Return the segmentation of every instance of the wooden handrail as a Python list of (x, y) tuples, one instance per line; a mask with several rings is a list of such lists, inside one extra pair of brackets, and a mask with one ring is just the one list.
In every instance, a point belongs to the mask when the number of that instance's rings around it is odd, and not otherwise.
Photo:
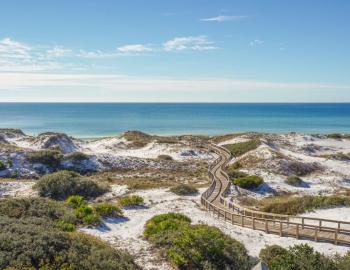
[[(224, 196), (227, 193), (231, 186), (228, 175), (222, 170), (227, 163), (231, 155), (227, 149), (216, 145), (210, 145), (209, 148), (215, 151), (219, 156), (209, 167), (209, 172), (212, 182), (208, 189), (201, 195), (201, 203), (207, 210), (217, 214), (218, 218), (223, 217), (225, 221), (231, 221), (231, 223), (258, 230), (264, 231), (268, 233), (277, 233), (281, 236), (286, 235), (298, 238), (303, 237), (311, 239), (316, 241), (321, 240), (330, 241), (336, 244), (341, 243), (346, 244), (350, 244), (350, 229), (342, 228), (342, 225), (350, 225), (350, 222), (326, 219), (293, 216), (277, 214), (253, 210), (239, 205), (233, 202), (228, 202)], [(217, 175), (217, 171), (224, 178), (226, 186), (223, 189), (223, 183)], [(325, 226), (321, 223), (335, 223), (336, 227)], [(308, 224), (307, 221), (318, 221), (318, 224)], [(223, 152), (227, 153), (227, 158), (221, 153)], [(218, 188), (217, 194), (213, 194), (216, 188)], [(216, 167), (217, 169), (213, 171)]]

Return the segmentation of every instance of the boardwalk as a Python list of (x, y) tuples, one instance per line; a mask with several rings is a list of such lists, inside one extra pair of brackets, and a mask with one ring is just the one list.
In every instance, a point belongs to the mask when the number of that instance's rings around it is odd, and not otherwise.
[(265, 232), (271, 234), (276, 234), (280, 236), (285, 236), (294, 237), (298, 239), (307, 239), (317, 241), (331, 242), (335, 244), (341, 244), (350, 245), (350, 222), (345, 222), (341, 221), (315, 218), (301, 217), (297, 217), (285, 215), (281, 215), (251, 210), (229, 201), (224, 197), (231, 184), (228, 176), (224, 171), (224, 169), (230, 159), (230, 155), (229, 151), (222, 147), (211, 144), (210, 149), (216, 152), (219, 157), (209, 166), (209, 172), (212, 182), (209, 188), (202, 194), (201, 201), (206, 210), (214, 213), (217, 217), (233, 224)]

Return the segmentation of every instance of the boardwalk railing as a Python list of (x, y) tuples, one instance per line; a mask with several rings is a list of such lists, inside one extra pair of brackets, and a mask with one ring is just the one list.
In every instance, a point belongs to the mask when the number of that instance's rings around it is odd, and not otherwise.
[(350, 222), (326, 219), (306, 217), (298, 217), (286, 215), (276, 214), (258, 211), (243, 207), (231, 201), (228, 201), (225, 197), (230, 189), (231, 185), (229, 177), (223, 170), (230, 158), (230, 152), (226, 149), (222, 147), (214, 145), (208, 147), (220, 156), (209, 166), (209, 174), (212, 180), (210, 187), (201, 195), (201, 203), (207, 211), (213, 212), (218, 218), (222, 218), (226, 221), (230, 223), (255, 230), (263, 231), (270, 234), (276, 234), (280, 236), (287, 236), (294, 237), (298, 239), (302, 238), (310, 240), (331, 242), (335, 244), (350, 244)]

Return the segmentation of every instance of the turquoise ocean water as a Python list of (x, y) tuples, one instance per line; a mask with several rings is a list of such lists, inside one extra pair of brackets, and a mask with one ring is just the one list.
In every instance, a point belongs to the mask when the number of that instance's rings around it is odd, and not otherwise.
[(292, 131), (308, 133), (350, 133), (350, 103), (344, 104), (249, 104), (227, 103), (223, 104), (215, 103), (0, 103), (0, 128), (19, 128), (29, 134), (36, 134), (47, 131), (65, 132), (73, 136), (89, 138), (119, 134), (127, 130), (140, 130), (148, 133), (165, 135), (174, 134), (204, 134), (211, 135), (247, 131), (270, 132), (283, 133)]

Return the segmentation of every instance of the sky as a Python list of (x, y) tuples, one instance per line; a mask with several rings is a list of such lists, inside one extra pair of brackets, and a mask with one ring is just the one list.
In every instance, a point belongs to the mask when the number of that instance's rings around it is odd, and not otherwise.
[(291, 1), (271, 0), (96, 0), (41, 0), (29, 1), (12, 0), (0, 2), (0, 102), (350, 102), (350, 0)]

